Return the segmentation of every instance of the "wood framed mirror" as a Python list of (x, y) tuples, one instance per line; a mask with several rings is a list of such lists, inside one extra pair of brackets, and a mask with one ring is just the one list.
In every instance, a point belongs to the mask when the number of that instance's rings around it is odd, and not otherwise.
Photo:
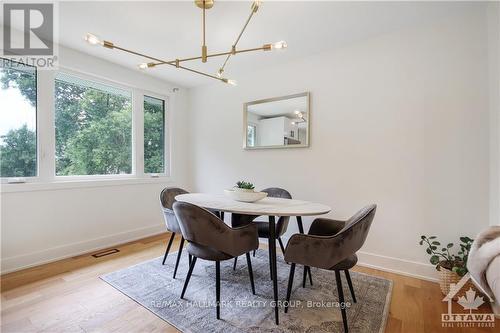
[(310, 96), (309, 92), (305, 92), (296, 94), (259, 100), (245, 103), (243, 110), (243, 148), (248, 150), (255, 149), (298, 148), (309, 147), (310, 135)]

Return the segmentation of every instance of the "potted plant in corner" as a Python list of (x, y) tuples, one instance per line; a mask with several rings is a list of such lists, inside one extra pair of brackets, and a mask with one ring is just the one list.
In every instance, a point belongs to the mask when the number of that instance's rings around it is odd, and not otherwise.
[[(430, 263), (436, 267), (439, 275), (439, 282), (441, 290), (444, 295), (448, 294), (450, 290), (450, 284), (454, 283), (455, 284), (468, 272), (467, 267), (467, 262), (468, 256), (473, 240), (468, 237), (460, 237), (460, 249), (455, 255), (452, 251), (454, 244), (449, 242), (445, 247), (441, 245), (436, 236), (429, 236), (422, 235), (419, 244), (422, 246), (426, 246), (426, 251), (430, 256)], [(470, 280), (461, 290), (476, 289)], [(453, 298), (456, 299), (464, 293), (460, 292)]]

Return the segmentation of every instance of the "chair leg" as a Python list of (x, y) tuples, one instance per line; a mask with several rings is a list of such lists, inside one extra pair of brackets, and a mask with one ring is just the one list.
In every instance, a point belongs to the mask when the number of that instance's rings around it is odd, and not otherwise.
[(177, 270), (178, 268), (179, 263), (183, 248), (184, 242), (185, 241), (183, 237), (182, 236), (178, 252), (176, 263), (174, 270), (173, 278), (175, 279)]
[(307, 270), (307, 272), (309, 276), (310, 285), (312, 286), (313, 285), (312, 278), (311, 269), (308, 265)]
[(165, 265), (165, 262), (167, 258), (169, 251), (175, 236), (175, 233), (172, 232), (164, 255), (162, 265)]
[(285, 313), (287, 313), (290, 300), (291, 292), (293, 284), (293, 281), (295, 269), (295, 263), (292, 263), (291, 265), (288, 283), (287, 293), (285, 305)]
[(224, 212), (221, 211), (220, 214), (220, 219), (224, 221)]
[(253, 252), (253, 256), (254, 258), (256, 254), (256, 250), (254, 250)]
[(216, 261), (216, 318), (219, 319), (220, 319), (220, 261)]
[(246, 253), (246, 256), (248, 269), (251, 285), (252, 294), (256, 295), (255, 294), (255, 290), (253, 274), (252, 266), (251, 262), (250, 253)]
[(190, 264), (186, 279), (183, 287), (181, 295), (181, 299), (183, 299), (190, 279), (194, 268), (196, 263), (197, 257), (193, 257), (191, 264)]
[(283, 243), (280, 236), (279, 238), (278, 236), (278, 241), (282, 252), (284, 255), (285, 249)]
[(307, 269), (307, 266), (304, 266), (303, 271), (303, 278), (302, 285), (304, 289), (306, 286)]
[(236, 268), (238, 257), (236, 257), (234, 259), (233, 270), (233, 272)]
[(335, 270), (335, 275), (337, 287), (339, 298), (340, 307), (343, 321), (344, 331), (346, 333), (348, 333), (347, 317), (346, 314), (345, 303), (342, 285), (340, 273), (338, 270)]
[(189, 267), (191, 265), (192, 257), (189, 253), (188, 255), (188, 259)]
[(351, 294), (354, 303), (358, 302), (357, 301), (355, 295), (355, 294), (351, 279), (350, 274), (348, 270), (344, 270), (344, 271), (347, 281)]

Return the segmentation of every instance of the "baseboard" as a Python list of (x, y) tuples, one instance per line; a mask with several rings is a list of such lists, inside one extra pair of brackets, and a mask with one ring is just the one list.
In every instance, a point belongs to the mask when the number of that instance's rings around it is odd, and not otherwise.
[[(359, 260), (358, 265), (379, 270), (397, 274), (416, 278), (434, 282), (438, 282), (438, 276), (434, 265), (422, 263), (386, 256), (361, 251), (357, 252)], [(284, 244), (287, 244), (289, 238), (285, 234), (282, 238)], [(267, 244), (267, 240), (263, 239), (259, 239), (261, 243)]]
[(407, 276), (434, 282), (438, 282), (438, 278), (435, 266), (427, 264), (396, 258), (361, 251), (357, 253), (359, 260), (358, 265)]
[(93, 239), (55, 247), (41, 251), (1, 259), (1, 274), (4, 274), (36, 266), (71, 257), (125, 243), (165, 232), (165, 226), (161, 224), (152, 226), (144, 227), (131, 230)]
[[(60, 246), (37, 252), (1, 259), (1, 274), (4, 274), (71, 257), (136, 240), (165, 232), (164, 225), (154, 225), (119, 233), (112, 235), (66, 245)], [(436, 272), (434, 266), (426, 264), (360, 251), (358, 254), (359, 260), (358, 265), (398, 274), (417, 278), (435, 282), (438, 281)], [(287, 237), (283, 237), (284, 244), (287, 242)], [(262, 244), (267, 242), (261, 239)]]

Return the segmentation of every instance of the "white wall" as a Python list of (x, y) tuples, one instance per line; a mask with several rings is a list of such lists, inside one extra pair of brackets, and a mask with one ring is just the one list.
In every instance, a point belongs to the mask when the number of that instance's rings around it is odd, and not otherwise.
[(488, 36), (489, 46), (488, 50), (489, 58), (489, 87), (490, 119), (490, 213), (490, 225), (500, 225), (500, 134), (500, 67), (499, 63), (500, 55), (500, 2), (492, 2), (488, 4)]
[[(288, 189), (296, 198), (329, 204), (333, 209), (328, 217), (347, 218), (362, 206), (373, 202), (378, 204), (377, 214), (361, 257), (362, 263), (429, 278), (435, 277), (435, 272), (418, 240), (421, 234), (436, 235), (444, 242), (456, 242), (461, 235), (473, 236), (489, 223), (489, 144), (488, 65), (485, 6), (479, 6), (475, 9), (456, 17), (448, 17), (429, 25), (391, 33), (334, 51), (237, 78), (240, 85), (234, 88), (216, 84), (190, 90), (190, 119), (197, 119), (191, 123), (190, 131), (193, 172), (192, 187), (199, 191), (219, 193), (239, 179), (251, 180), (259, 188), (278, 186)], [(311, 147), (307, 149), (265, 150), (241, 150), (241, 107), (244, 102), (295, 93), (311, 91)], [(287, 235), (297, 231), (294, 222)]]
[[(38, 187), (27, 184), (15, 185), (39, 189), (35, 191), (1, 192), (1, 209), (2, 273), (25, 267), (143, 237), (164, 231), (163, 221), (158, 202), (159, 191), (166, 185), (166, 179), (135, 180), (112, 182), (96, 182), (84, 187), (77, 183), (63, 186), (42, 185)], [(171, 154), (172, 182), (185, 187), (188, 179), (187, 140), (187, 105), (186, 90), (180, 89), (176, 94), (172, 93), (173, 85), (142, 74), (138, 71), (119, 66), (66, 48), (60, 47), (60, 65), (79, 71), (111, 79), (120, 83), (171, 96), (170, 101), (169, 119), (172, 123), (171, 130), (172, 149)], [(37, 112), (47, 112), (42, 102)]]

